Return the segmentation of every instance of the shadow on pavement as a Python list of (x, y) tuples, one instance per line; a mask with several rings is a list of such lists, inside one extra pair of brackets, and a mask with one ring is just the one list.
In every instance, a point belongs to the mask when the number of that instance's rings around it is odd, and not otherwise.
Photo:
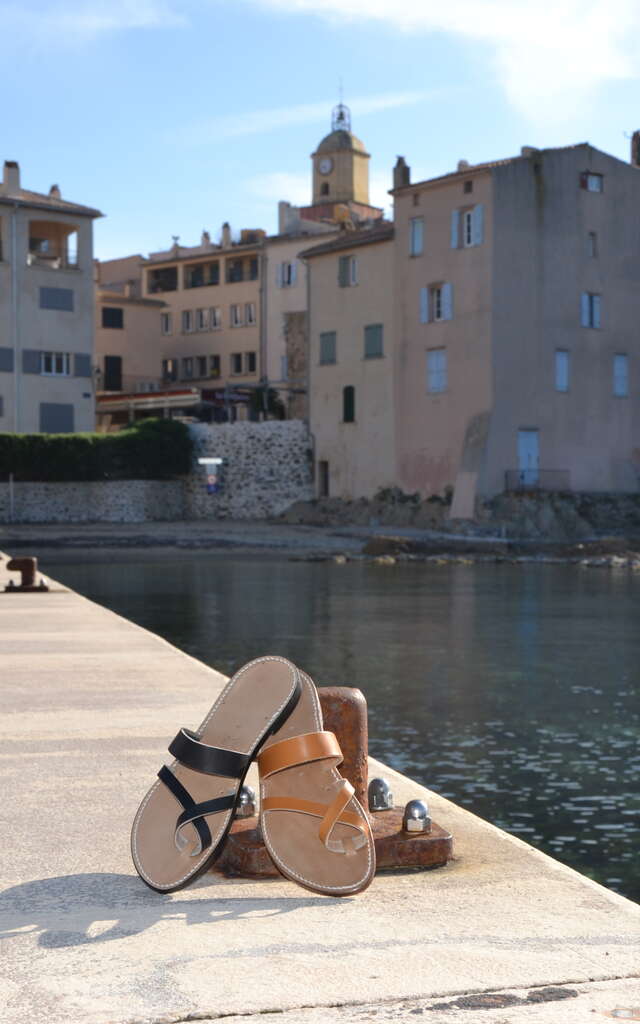
[(100, 943), (137, 934), (162, 920), (176, 920), (191, 925), (255, 916), (264, 917), (281, 915), (305, 907), (319, 905), (344, 904), (344, 899), (322, 897), (235, 897), (213, 896), (200, 899), (184, 898), (182, 893), (164, 894), (147, 889), (133, 876), (110, 873), (85, 873), (35, 880), (12, 887), (0, 893), (0, 939), (15, 938), (38, 932), (38, 945), (45, 948), (60, 948)]

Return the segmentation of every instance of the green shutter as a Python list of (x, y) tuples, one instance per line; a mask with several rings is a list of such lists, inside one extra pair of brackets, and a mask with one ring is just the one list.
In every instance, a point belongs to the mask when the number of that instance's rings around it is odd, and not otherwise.
[(348, 287), (350, 284), (350, 256), (339, 256), (338, 279), (338, 283), (340, 287)]

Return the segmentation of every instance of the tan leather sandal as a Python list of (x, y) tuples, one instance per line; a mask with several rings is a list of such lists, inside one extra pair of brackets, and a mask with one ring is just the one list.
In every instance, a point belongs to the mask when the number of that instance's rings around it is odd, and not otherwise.
[(208, 868), (220, 851), (233, 820), (243, 780), (251, 762), (268, 735), (281, 726), (296, 705), (301, 693), (301, 676), (294, 664), (281, 657), (269, 656), (249, 662), (233, 676), (212, 707), (197, 733), (182, 728), (168, 748), (176, 759), (170, 767), (163, 766), (158, 773), (159, 778), (144, 798), (134, 820), (131, 838), (132, 857), (136, 870), (145, 883), (157, 891), (169, 892), (183, 887)]
[(265, 742), (258, 757), (261, 796), (260, 823), (264, 842), (273, 861), (282, 874), (306, 888), (325, 895), (348, 896), (364, 890), (372, 881), (375, 871), (375, 848), (367, 814), (355, 797), (352, 785), (338, 773), (337, 766), (344, 759), (335, 734), (323, 730), (323, 718), (315, 685), (308, 676), (300, 672), (302, 692), (297, 705), (284, 723)]

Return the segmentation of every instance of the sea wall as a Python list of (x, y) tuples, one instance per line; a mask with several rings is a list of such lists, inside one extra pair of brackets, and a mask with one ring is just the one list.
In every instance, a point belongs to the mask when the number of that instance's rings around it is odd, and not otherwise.
[[(214, 424), (195, 424), (190, 427), (194, 443), (194, 460), (191, 474), (174, 480), (131, 480), (74, 482), (0, 482), (0, 522), (49, 523), (178, 521), (187, 519), (202, 520), (223, 518), (260, 519), (278, 515), (294, 502), (308, 500), (313, 495), (311, 444), (308, 430), (301, 420)], [(197, 460), (206, 457), (222, 459), (220, 466), (201, 466)]]

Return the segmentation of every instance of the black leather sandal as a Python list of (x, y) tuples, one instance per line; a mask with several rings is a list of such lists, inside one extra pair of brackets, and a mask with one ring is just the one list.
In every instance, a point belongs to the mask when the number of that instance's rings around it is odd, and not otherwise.
[(233, 820), (243, 782), (251, 762), (269, 735), (278, 729), (295, 708), (301, 693), (301, 681), (297, 668), (283, 657), (267, 656), (248, 663), (233, 676), (214, 704), (198, 731), (181, 729), (168, 749), (176, 759), (170, 767), (163, 766), (158, 773), (159, 780), (151, 788), (140, 805), (132, 827), (131, 846), (134, 865), (142, 880), (155, 891), (168, 892), (182, 888), (208, 868), (219, 853)]

